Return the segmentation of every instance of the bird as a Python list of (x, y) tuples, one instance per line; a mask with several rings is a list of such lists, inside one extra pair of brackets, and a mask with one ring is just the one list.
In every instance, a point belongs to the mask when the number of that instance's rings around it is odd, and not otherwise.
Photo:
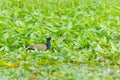
[(27, 47), (27, 50), (32, 50), (45, 51), (49, 50), (51, 46), (50, 39), (51, 41), (51, 37), (50, 36), (46, 38), (46, 43), (37, 44), (31, 45)]

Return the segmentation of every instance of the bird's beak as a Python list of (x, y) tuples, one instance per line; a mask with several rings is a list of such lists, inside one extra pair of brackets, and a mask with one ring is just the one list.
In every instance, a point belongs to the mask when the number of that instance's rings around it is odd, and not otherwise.
[(53, 38), (50, 39), (54, 42), (56, 40)]

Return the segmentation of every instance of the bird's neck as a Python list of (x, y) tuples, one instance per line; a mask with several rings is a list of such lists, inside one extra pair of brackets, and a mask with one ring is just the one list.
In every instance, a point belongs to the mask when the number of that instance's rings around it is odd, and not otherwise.
[(45, 45), (47, 45), (47, 49), (50, 49), (51, 43), (50, 45), (50, 40), (47, 40), (47, 44)]

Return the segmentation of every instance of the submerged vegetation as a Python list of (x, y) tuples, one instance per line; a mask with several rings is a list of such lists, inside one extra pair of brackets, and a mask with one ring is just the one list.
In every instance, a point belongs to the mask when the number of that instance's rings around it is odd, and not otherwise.
[[(120, 80), (120, 0), (0, 0), (0, 80), (58, 80)], [(54, 39), (51, 42), (51, 49), (47, 51), (37, 52), (39, 51), (27, 51), (25, 46), (31, 44), (45, 42), (46, 36), (50, 35)]]

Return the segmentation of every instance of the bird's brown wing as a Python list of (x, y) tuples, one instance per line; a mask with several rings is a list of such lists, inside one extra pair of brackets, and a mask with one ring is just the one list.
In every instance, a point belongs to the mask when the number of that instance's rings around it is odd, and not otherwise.
[(47, 48), (46, 44), (34, 44), (36, 45), (32, 45), (28, 47), (28, 50), (33, 50), (37, 49), (39, 51), (43, 51), (47, 50)]

